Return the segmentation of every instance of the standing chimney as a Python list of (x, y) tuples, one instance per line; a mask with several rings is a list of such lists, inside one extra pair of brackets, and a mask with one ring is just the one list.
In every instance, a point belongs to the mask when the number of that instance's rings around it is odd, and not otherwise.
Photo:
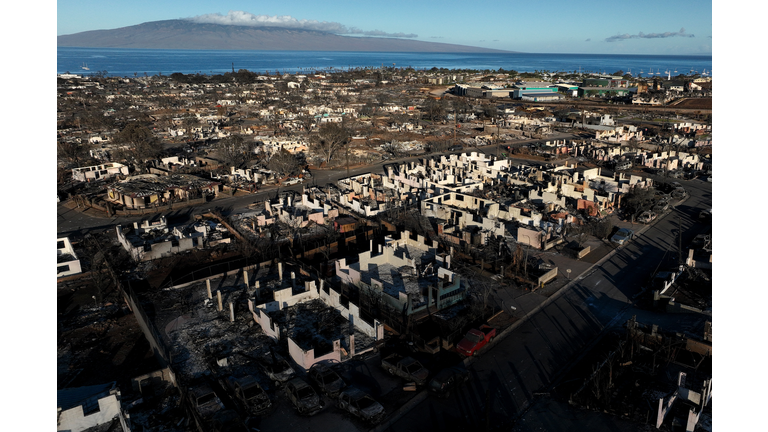
[(234, 311), (234, 307), (232, 302), (229, 302), (230, 310), (230, 321), (233, 322), (234, 322), (235, 318)]
[(210, 279), (206, 279), (206, 283), (208, 299), (212, 299), (212, 296), (210, 283)]
[(246, 289), (250, 288), (249, 283), (248, 271), (247, 270), (243, 270), (243, 275), (246, 288)]
[(282, 262), (279, 262), (278, 265), (279, 279), (281, 283), (283, 278), (283, 273)]
[(217, 290), (218, 307), (218, 311), (222, 311), (223, 310), (222, 299), (220, 290)]

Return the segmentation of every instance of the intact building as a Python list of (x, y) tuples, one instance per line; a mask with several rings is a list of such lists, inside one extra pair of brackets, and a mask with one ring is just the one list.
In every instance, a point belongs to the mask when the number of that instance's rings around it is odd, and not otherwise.
[(526, 100), (532, 100), (536, 99), (541, 100), (545, 99), (547, 95), (555, 94), (559, 98), (557, 94), (558, 88), (547, 82), (524, 82), (518, 83), (513, 87), (513, 92), (512, 97), (515, 99), (523, 99), (523, 96), (536, 95)]

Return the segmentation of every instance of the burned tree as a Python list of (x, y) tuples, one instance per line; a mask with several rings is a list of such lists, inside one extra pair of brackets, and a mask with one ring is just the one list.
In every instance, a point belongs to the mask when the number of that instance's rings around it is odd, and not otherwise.
[(318, 128), (318, 132), (310, 135), (310, 143), (312, 150), (320, 154), (324, 159), (327, 164), (330, 164), (337, 152), (346, 147), (352, 137), (346, 126), (342, 123), (329, 122), (323, 124)]
[(252, 155), (254, 144), (252, 141), (246, 141), (241, 135), (232, 135), (220, 141), (218, 147), (218, 151), (220, 156), (225, 164), (239, 168), (247, 162)]
[(159, 141), (148, 127), (136, 122), (132, 122), (127, 125), (114, 136), (114, 142), (123, 145), (121, 152), (122, 157), (135, 165), (144, 172), (143, 163), (148, 160), (157, 158), (160, 153), (160, 145)]

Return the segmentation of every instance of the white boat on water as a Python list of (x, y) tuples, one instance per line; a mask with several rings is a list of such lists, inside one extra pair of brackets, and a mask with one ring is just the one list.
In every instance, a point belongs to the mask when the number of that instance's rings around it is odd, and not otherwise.
[(86, 70), (90, 70), (86, 63), (83, 63), (82, 67), (81, 65), (81, 69)]

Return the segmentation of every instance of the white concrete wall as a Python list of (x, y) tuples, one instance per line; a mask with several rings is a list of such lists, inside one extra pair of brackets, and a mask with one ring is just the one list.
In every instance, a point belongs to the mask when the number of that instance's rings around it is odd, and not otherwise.
[(259, 307), (255, 307), (252, 300), (249, 298), (248, 303), (249, 309), (251, 312), (255, 321), (260, 325), (264, 334), (275, 340), (280, 340), (280, 329), (278, 325), (273, 323), (267, 312)]
[(288, 341), (289, 354), (296, 364), (305, 371), (312, 367), (313, 365), (322, 361), (329, 360), (340, 362), (341, 360), (341, 348), (340, 341), (338, 340), (333, 341), (333, 350), (329, 353), (319, 357), (315, 357), (314, 353), (314, 349), (304, 350), (300, 348), (289, 336)]

